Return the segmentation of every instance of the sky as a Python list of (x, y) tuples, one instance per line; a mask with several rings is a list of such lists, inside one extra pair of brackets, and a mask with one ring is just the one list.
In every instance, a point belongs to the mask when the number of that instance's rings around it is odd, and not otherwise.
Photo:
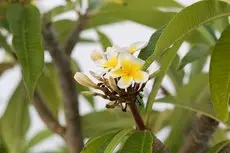
[[(129, 21), (118, 23), (112, 25), (104, 26), (100, 27), (100, 30), (109, 36), (113, 43), (119, 46), (127, 46), (132, 43), (136, 42), (143, 41), (147, 42), (151, 35), (155, 30), (148, 27), (137, 24)], [(0, 116), (2, 115), (7, 105), (8, 99), (9, 99), (17, 84), (21, 80), (20, 67), (16, 66), (2, 74), (0, 78)], [(96, 67), (94, 63), (90, 59), (90, 53), (94, 50), (101, 50), (101, 46), (98, 44), (79, 44), (74, 49), (72, 56), (79, 64), (83, 71), (87, 74), (89, 70), (94, 70)], [(27, 139), (31, 138), (35, 133), (45, 128), (45, 126), (40, 119), (33, 107), (30, 107), (31, 119), (32, 125), (27, 135)], [(37, 147), (32, 150), (32, 153), (38, 153), (44, 150), (50, 149), (63, 144), (63, 142), (58, 136), (54, 136), (48, 140), (43, 142)], [(46, 11), (53, 7), (57, 5), (63, 4), (64, 0), (38, 0), (37, 4), (41, 12)], [(91, 111), (90, 107), (81, 96), (80, 99), (80, 114), (83, 115), (88, 113)], [(100, 98), (96, 98), (96, 109), (99, 110), (105, 109), (104, 108), (106, 101)], [(87, 30), (82, 33), (82, 36), (98, 39), (96, 33), (92, 30)], [(164, 140), (169, 132), (171, 128), (165, 128), (157, 134), (158, 138)], [(181, 47), (179, 52), (181, 56), (185, 55), (185, 50), (187, 50), (189, 46), (185, 43)], [(155, 105), (153, 109), (163, 110), (166, 108), (173, 108), (169, 105)], [(60, 18), (77, 18), (74, 14), (70, 12), (59, 17)], [(186, 6), (196, 1), (186, 0), (177, 0)], [(173, 89), (167, 78), (165, 78), (163, 84), (167, 84), (167, 86), (173, 93)], [(46, 53), (45, 60), (50, 61), (51, 59), (48, 53)], [(64, 120), (63, 113), (60, 113), (60, 119), (63, 124)], [(3, 53), (4, 52), (0, 51), (0, 61), (4, 60), (3, 59)]]

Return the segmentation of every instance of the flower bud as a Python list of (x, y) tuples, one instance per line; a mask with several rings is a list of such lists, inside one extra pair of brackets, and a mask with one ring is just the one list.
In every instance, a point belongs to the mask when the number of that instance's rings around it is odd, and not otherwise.
[(82, 73), (78, 72), (76, 72), (75, 76), (74, 74), (74, 79), (80, 84), (83, 86), (86, 86), (95, 88), (99, 88), (96, 84), (89, 79), (88, 76)]
[(110, 77), (109, 76), (108, 81), (110, 86), (114, 91), (118, 92), (119, 90), (115, 81), (114, 78)]
[(103, 55), (98, 51), (93, 51), (91, 54), (91, 58), (93, 61), (97, 61), (103, 59)]
[(100, 81), (102, 80), (102, 78), (94, 72), (93, 71), (89, 71), (90, 74), (95, 78)]

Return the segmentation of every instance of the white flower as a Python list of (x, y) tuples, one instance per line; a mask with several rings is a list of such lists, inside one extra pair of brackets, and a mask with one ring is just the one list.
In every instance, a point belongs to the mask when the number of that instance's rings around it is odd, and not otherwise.
[(141, 70), (142, 67), (144, 63), (144, 61), (133, 56), (133, 55), (126, 53), (124, 53), (119, 55), (119, 62), (121, 66), (119, 69), (112, 71), (108, 74), (110, 75), (114, 78), (116, 78), (121, 77), (117, 84), (119, 88), (120, 88), (124, 89), (129, 87), (133, 82), (140, 83), (144, 83), (148, 80), (149, 76), (149, 74)]

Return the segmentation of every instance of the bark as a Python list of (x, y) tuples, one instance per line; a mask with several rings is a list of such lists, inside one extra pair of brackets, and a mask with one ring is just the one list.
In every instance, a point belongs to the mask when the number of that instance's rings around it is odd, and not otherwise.
[(66, 42), (64, 49), (67, 55), (69, 56), (72, 52), (74, 48), (74, 47), (79, 40), (80, 38), (80, 34), (82, 30), (83, 30), (88, 18), (87, 15), (88, 14), (83, 14), (83, 15), (79, 13), (79, 21), (78, 19), (77, 24), (71, 35)]
[(218, 126), (218, 122), (215, 120), (206, 116), (202, 115), (196, 122), (194, 127), (191, 130), (189, 134), (185, 140), (184, 145), (180, 148), (179, 153), (206, 153), (208, 148), (208, 142), (210, 138), (215, 131)]
[(60, 78), (61, 88), (63, 95), (64, 110), (65, 114), (66, 125), (66, 129), (65, 136), (64, 136), (68, 149), (70, 153), (79, 153), (81, 150), (83, 146), (83, 140), (81, 132), (81, 127), (78, 102), (77, 93), (75, 86), (75, 82), (73, 78), (73, 73), (71, 67), (71, 60), (70, 58), (64, 51), (60, 46), (52, 29), (51, 23), (48, 23), (43, 26), (42, 32), (45, 44), (52, 57), (54, 63), (58, 71), (59, 76)]
[(41, 97), (37, 91), (35, 91), (33, 104), (40, 117), (44, 123), (45, 123), (48, 129), (54, 133), (55, 133), (63, 137), (64, 137), (65, 132), (65, 128), (61, 126), (54, 116), (53, 115), (49, 108), (46, 105)]
[(221, 150), (219, 153), (230, 153), (230, 144), (227, 145), (222, 149)]

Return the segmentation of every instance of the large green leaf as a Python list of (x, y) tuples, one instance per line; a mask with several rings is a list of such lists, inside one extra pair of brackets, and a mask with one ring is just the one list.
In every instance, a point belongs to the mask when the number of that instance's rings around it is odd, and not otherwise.
[(173, 17), (173, 18), (165, 28), (160, 37), (156, 45), (155, 51), (154, 52), (146, 61), (144, 67), (144, 69), (148, 68), (154, 60), (165, 52), (170, 46), (184, 38), (192, 31), (198, 27), (203, 24), (221, 17), (228, 16), (230, 15), (230, 8), (228, 4), (224, 2), (220, 1), (218, 1), (219, 5), (216, 5), (216, 0), (205, 0), (196, 3), (184, 9), (179, 13)]
[(222, 149), (227, 145), (230, 144), (230, 140), (225, 140), (227, 141), (223, 141), (217, 144), (211, 148), (210, 149), (208, 152), (209, 153), (219, 153), (221, 150)]
[(193, 46), (189, 51), (183, 58), (180, 64), (179, 69), (181, 69), (188, 64), (193, 62), (199, 59), (206, 57), (208, 54), (209, 56), (209, 54), (211, 50), (212, 49), (207, 46), (208, 45), (201, 44), (197, 44)]
[(125, 129), (121, 131), (116, 135), (114, 137), (110, 142), (104, 151), (104, 153), (110, 153), (114, 151), (114, 150), (118, 145), (119, 144), (125, 139), (127, 135), (131, 135), (132, 132), (134, 132), (134, 129), (132, 128), (128, 129)]
[(82, 153), (104, 153), (105, 148), (107, 147), (110, 142), (114, 137), (120, 130), (113, 130), (115, 131), (106, 132), (105, 134), (95, 137), (91, 139), (90, 139), (81, 152)]
[(164, 27), (161, 28), (157, 30), (157, 31), (153, 33), (149, 41), (148, 42), (147, 46), (141, 50), (139, 56), (138, 54), (138, 58), (140, 58), (144, 60), (148, 58), (153, 52), (155, 48), (157, 42), (164, 28)]
[(29, 150), (30, 149), (35, 146), (42, 142), (43, 141), (47, 139), (51, 136), (52, 136), (52, 132), (49, 130), (45, 129), (45, 130), (40, 131), (34, 136), (29, 140), (24, 149), (24, 152), (28, 152)]
[(152, 149), (153, 137), (151, 132), (149, 131), (136, 131), (128, 138), (123, 147), (119, 153), (152, 153)]
[(84, 137), (90, 137), (98, 135), (102, 133), (107, 130), (111, 129), (122, 128), (129, 128), (133, 127), (134, 123), (130, 113), (127, 113), (123, 112), (119, 109), (116, 109), (112, 110), (106, 110), (98, 112), (94, 112), (87, 114), (84, 116), (82, 118), (83, 133)]
[(230, 56), (230, 26), (228, 26), (224, 31), (221, 36), (213, 50), (211, 57), (210, 70), (210, 76), (209, 74), (210, 80), (210, 88), (212, 100), (215, 112), (216, 112), (218, 117), (225, 121), (227, 120), (229, 115), (228, 108), (229, 99), (230, 93), (230, 61), (228, 57)]
[(160, 67), (160, 69), (158, 74), (155, 79), (154, 83), (152, 87), (152, 91), (150, 93), (147, 103), (146, 111), (147, 115), (145, 117), (145, 122), (148, 122), (149, 118), (149, 114), (152, 110), (152, 106), (155, 100), (155, 98), (160, 87), (164, 77), (168, 70), (170, 66), (170, 65), (175, 57), (176, 57), (177, 53), (178, 50), (182, 42), (178, 42), (178, 43), (173, 46), (173, 47), (169, 49), (169, 51), (164, 54), (160, 62), (159, 61)]
[(97, 34), (98, 34), (99, 40), (101, 43), (103, 50), (106, 51), (106, 48), (113, 45), (112, 44), (112, 43), (110, 39), (102, 32), (100, 30), (96, 30)]
[(204, 74), (197, 75), (196, 77), (193, 77), (191, 81), (187, 84), (183, 86), (179, 89), (177, 94), (175, 97), (171, 96), (169, 96), (162, 98), (157, 99), (156, 102), (160, 102), (169, 103), (175, 105), (175, 106), (183, 108), (200, 113), (208, 116), (217, 120), (221, 120), (215, 116), (214, 109), (213, 111), (210, 101), (209, 103), (210, 95), (208, 85), (208, 74), (204, 73)]
[(35, 6), (28, 4), (24, 5), (16, 4), (11, 4), (8, 6), (7, 13), (7, 18), (10, 25), (10, 28), (13, 35), (13, 45), (16, 51), (16, 54), (18, 58), (18, 60), (22, 68), (23, 76), (23, 78), (25, 85), (30, 97), (32, 97), (36, 84), (37, 81), (42, 71), (44, 64), (44, 53), (41, 42), (40, 16), (40, 14), (38, 10)]
[(180, 70), (180, 72), (178, 69), (180, 60), (179, 55), (177, 55), (172, 62), (169, 68), (168, 73), (167, 73), (170, 78), (170, 79), (172, 82), (176, 90), (183, 85), (183, 81), (182, 81), (184, 77), (185, 73), (184, 70)]
[(10, 153), (22, 153), (24, 145), (25, 137), (26, 133), (29, 128), (30, 122), (28, 106), (27, 97), (26, 91), (23, 84), (21, 83), (20, 83), (15, 91), (12, 96), (1, 120), (1, 135)]
[(50, 63), (47, 63), (44, 68), (43, 73), (39, 79), (38, 81), (37, 88), (37, 89), (39, 93), (42, 97), (49, 109), (52, 111), (53, 115), (57, 116), (58, 115), (58, 111), (60, 107), (61, 103), (62, 97), (59, 84), (59, 79), (54, 65)]
[(172, 7), (182, 7), (177, 2), (169, 0), (165, 0), (163, 1), (159, 0), (155, 1), (151, 0), (142, 1), (136, 0), (127, 0), (126, 5), (122, 5), (111, 3), (106, 4), (108, 5), (103, 5), (103, 6), (99, 11), (99, 13), (96, 13), (91, 19), (87, 27), (88, 28), (94, 27), (106, 24), (108, 24), (120, 21), (129, 20), (146, 25), (151, 27), (158, 28), (167, 23), (172, 16), (175, 15), (175, 12), (165, 12), (161, 11), (155, 7), (163, 7), (169, 5)]

